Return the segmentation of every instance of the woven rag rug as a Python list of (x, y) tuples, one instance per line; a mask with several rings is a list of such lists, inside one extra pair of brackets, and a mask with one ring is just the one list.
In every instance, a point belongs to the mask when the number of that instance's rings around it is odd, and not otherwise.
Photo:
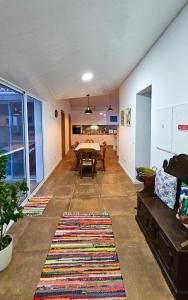
[(73, 300), (87, 299), (91, 300), (102, 299), (111, 300), (126, 299), (126, 294), (124, 288), (123, 281), (121, 273), (112, 230), (112, 224), (109, 214), (102, 214), (88, 215), (84, 214), (82, 215), (68, 215), (61, 217), (54, 236), (50, 250), (47, 256), (45, 264), (36, 291), (34, 298), (35, 300), (48, 299), (58, 300), (61, 299), (75, 299)]
[(24, 215), (29, 216), (35, 216), (42, 215), (42, 214), (47, 206), (49, 201), (52, 197), (53, 196), (47, 196), (49, 197), (43, 196), (45, 197), (34, 197), (29, 200), (24, 207), (23, 212)]

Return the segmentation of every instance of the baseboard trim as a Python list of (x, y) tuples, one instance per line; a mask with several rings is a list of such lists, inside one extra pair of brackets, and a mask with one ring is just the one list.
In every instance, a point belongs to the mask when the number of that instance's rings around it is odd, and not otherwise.
[(136, 178), (133, 178), (128, 171), (124, 166), (122, 162), (119, 160), (119, 163), (122, 168), (127, 175), (129, 177), (133, 184), (139, 184), (141, 183), (137, 181)]
[[(35, 195), (44, 183), (49, 177), (52, 173), (57, 167), (61, 162), (61, 159), (58, 160), (58, 161), (51, 169), (45, 177), (36, 188), (21, 204), (20, 206), (22, 207), (25, 206), (25, 205), (31, 197), (32, 198)], [(10, 221), (9, 225), (8, 225), (6, 230), (7, 232), (14, 223), (14, 221)]]

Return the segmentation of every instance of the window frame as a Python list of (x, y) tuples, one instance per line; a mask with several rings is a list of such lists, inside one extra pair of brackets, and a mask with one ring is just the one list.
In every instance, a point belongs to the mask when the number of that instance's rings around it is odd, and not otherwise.
[[(23, 96), (23, 143), (25, 156), (24, 165), (27, 184), (27, 185), (29, 189), (27, 193), (26, 197), (21, 204), (22, 205), (26, 202), (31, 195), (35, 193), (35, 192), (40, 186), (44, 181), (45, 176), (44, 157), (44, 140), (43, 119), (43, 100), (29, 92), (15, 85), (8, 81), (7, 81), (0, 77), (0, 84), (4, 85), (6, 87), (16, 91), (17, 92), (22, 94)], [(28, 97), (31, 97), (37, 100), (41, 103), (41, 123), (42, 129), (41, 127), (42, 141), (42, 146), (43, 166), (43, 178), (41, 182), (37, 185), (35, 189), (31, 192), (30, 185), (30, 178), (29, 157), (29, 147), (28, 126), (28, 119), (27, 102)], [(6, 153), (1, 155), (1, 156), (6, 155), (8, 154)]]

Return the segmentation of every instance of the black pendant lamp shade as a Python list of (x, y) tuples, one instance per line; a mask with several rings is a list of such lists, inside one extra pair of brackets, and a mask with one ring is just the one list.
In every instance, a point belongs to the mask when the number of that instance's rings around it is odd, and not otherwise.
[(111, 95), (109, 95), (109, 106), (107, 110), (108, 111), (113, 111), (111, 104)]
[(109, 111), (113, 111), (113, 110), (110, 104), (108, 110)]
[(89, 103), (89, 99), (90, 95), (89, 94), (85, 95), (88, 97), (88, 105), (85, 111), (86, 114), (90, 114), (93, 113), (93, 112), (90, 107)]

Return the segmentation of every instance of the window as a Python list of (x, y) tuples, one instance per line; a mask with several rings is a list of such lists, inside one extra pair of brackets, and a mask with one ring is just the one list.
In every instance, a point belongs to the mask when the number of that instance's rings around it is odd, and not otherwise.
[(7, 176), (6, 180), (12, 183), (21, 180), (26, 179), (25, 162), (25, 146), (24, 137), (23, 114), (23, 98), (24, 100), (23, 94), (13, 90), (0, 84), (0, 150), (4, 153), (2, 154), (8, 156), (9, 160), (7, 168)]
[[(0, 83), (0, 149), (2, 153), (1, 155), (7, 155), (9, 159), (7, 166), (7, 177), (5, 180), (11, 183), (18, 181), (26, 180), (31, 192), (35, 189), (37, 185), (41, 182), (44, 176), (43, 171), (43, 150), (42, 127), (42, 106), (40, 101), (11, 88)], [(23, 114), (27, 106), (27, 116)], [(28, 134), (28, 144), (26, 144), (27, 136)]]
[(43, 177), (43, 150), (42, 129), (42, 107), (41, 102), (29, 96), (27, 98), (27, 103), (28, 125), (28, 131), (29, 153), (29, 158), (30, 180), (30, 188), (32, 192), (41, 181), (42, 181)]

